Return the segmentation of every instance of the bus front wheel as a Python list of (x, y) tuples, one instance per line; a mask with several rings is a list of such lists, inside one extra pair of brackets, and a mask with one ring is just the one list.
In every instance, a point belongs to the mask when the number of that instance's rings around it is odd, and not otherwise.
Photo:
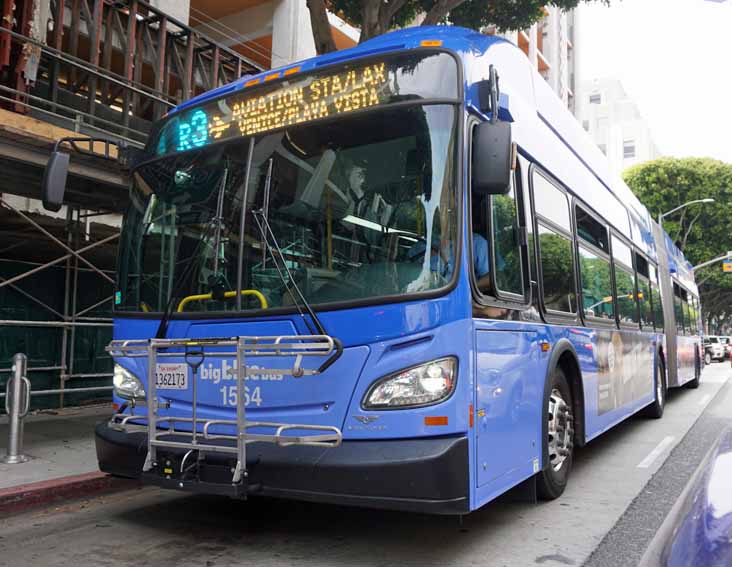
[(572, 412), (572, 396), (567, 378), (562, 368), (557, 367), (553, 373), (547, 409), (547, 433), (545, 441), (547, 449), (545, 453), (548, 458), (543, 470), (537, 476), (537, 488), (539, 497), (545, 500), (552, 500), (558, 498), (565, 490), (572, 465), (574, 442), (574, 420)]

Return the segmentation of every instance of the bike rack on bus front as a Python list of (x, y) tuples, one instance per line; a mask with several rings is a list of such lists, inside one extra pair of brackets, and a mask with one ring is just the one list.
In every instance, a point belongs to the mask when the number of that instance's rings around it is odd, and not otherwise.
[[(181, 339), (113, 340), (105, 349), (115, 358), (147, 358), (147, 375), (146, 400), (142, 403), (138, 400), (129, 406), (131, 414), (120, 413), (113, 415), (109, 427), (126, 432), (147, 431), (147, 454), (142, 472), (149, 472), (158, 467), (157, 448), (187, 449), (180, 466), (181, 477), (185, 472), (186, 461), (195, 452), (198, 463), (204, 453), (220, 453), (236, 455), (237, 462), (232, 475), (232, 485), (243, 489), (236, 494), (246, 496), (246, 445), (255, 442), (273, 443), (282, 447), (297, 445), (329, 447), (340, 446), (343, 434), (339, 428), (332, 426), (254, 421), (247, 421), (244, 395), (237, 395), (236, 419), (198, 419), (197, 412), (198, 369), (206, 358), (236, 358), (237, 392), (244, 392), (245, 378), (264, 372), (261, 368), (246, 367), (248, 357), (269, 357), (294, 358), (292, 365), (285, 368), (266, 368), (266, 373), (297, 378), (319, 374), (333, 364), (342, 353), (342, 346), (338, 340), (326, 335), (296, 335), (292, 336), (244, 336), (225, 338)], [(157, 392), (155, 369), (159, 358), (182, 358), (191, 369), (191, 382), (192, 400), (190, 417), (159, 416), (160, 405)], [(316, 369), (307, 369), (302, 366), (304, 357), (318, 357), (327, 359)], [(211, 427), (234, 426), (236, 434), (210, 432)], [(147, 414), (134, 414), (136, 405), (147, 406)], [(235, 446), (212, 443), (217, 440), (235, 441)], [(175, 424), (190, 424), (190, 431), (177, 429)], [(253, 433), (252, 429), (272, 430), (272, 433)], [(160, 437), (175, 435), (175, 441)], [(292, 432), (307, 432), (295, 436)]]

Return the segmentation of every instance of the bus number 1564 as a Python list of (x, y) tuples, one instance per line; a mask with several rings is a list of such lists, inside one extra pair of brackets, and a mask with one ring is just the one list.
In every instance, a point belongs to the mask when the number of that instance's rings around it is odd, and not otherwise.
[[(222, 405), (227, 406), (236, 407), (238, 403), (238, 395), (237, 386), (224, 386), (219, 389), (222, 395)], [(254, 404), (258, 407), (262, 404), (262, 400), (260, 388), (258, 385), (250, 392), (249, 386), (244, 388), (244, 405), (247, 406)]]

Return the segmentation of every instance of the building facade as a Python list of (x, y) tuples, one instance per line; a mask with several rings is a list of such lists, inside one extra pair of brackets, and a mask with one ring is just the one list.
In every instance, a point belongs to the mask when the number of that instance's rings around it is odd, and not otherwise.
[(607, 156), (612, 174), (619, 175), (627, 168), (639, 163), (661, 157), (660, 152), (653, 140), (648, 124), (643, 118), (637, 105), (627, 94), (620, 81), (613, 79), (597, 79), (582, 82), (577, 103), (577, 118), (603, 153)]
[(575, 83), (576, 79), (575, 50), (575, 10), (563, 11), (553, 6), (546, 6), (544, 10), (544, 18), (528, 29), (514, 32), (497, 33), (519, 46), (526, 54), (532, 64), (543, 78), (548, 82), (557, 95), (571, 111), (575, 112)]

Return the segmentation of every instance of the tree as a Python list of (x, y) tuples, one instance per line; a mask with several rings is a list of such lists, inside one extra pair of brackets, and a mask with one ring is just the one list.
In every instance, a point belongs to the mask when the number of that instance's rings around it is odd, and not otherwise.
[[(732, 249), (732, 233), (729, 229), (732, 218), (732, 164), (706, 158), (663, 158), (635, 166), (625, 171), (622, 177), (655, 218), (660, 214), (694, 199), (713, 198), (716, 203), (692, 205), (670, 216), (664, 218), (663, 227), (682, 250), (689, 261), (695, 265), (719, 256)], [(732, 321), (732, 275), (723, 273), (719, 263), (696, 272), (697, 283), (700, 287), (704, 320), (713, 328), (729, 325)]]
[(318, 54), (334, 51), (335, 45), (327, 16), (328, 8), (351, 24), (361, 28), (360, 43), (389, 31), (393, 28), (409, 25), (421, 14), (425, 14), (421, 25), (449, 23), (478, 30), (491, 24), (502, 30), (515, 30), (528, 28), (543, 17), (543, 7), (548, 4), (566, 10), (574, 8), (581, 2), (597, 1), (609, 6), (610, 0), (534, 0), (307, 0), (315, 44)]

